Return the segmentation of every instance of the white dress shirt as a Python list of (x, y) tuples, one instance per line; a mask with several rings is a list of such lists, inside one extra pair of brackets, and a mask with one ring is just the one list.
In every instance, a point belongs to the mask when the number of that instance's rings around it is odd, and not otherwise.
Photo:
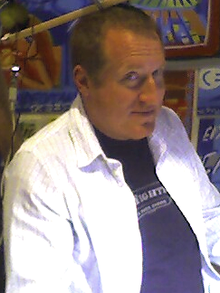
[[(6, 293), (13, 293), (71, 293), (140, 293), (142, 273), (142, 251), (135, 199), (131, 191), (125, 182), (120, 162), (107, 158), (101, 148), (83, 108), (80, 96), (75, 99), (70, 110), (26, 141), (19, 150), (5, 172), (4, 223), (5, 250), (7, 282)], [(171, 109), (163, 108), (157, 122), (155, 130), (149, 142), (156, 165), (157, 175), (190, 224), (197, 238), (201, 253), (205, 291), (207, 293), (220, 293), (220, 277), (211, 266), (211, 261), (220, 265), (220, 195), (210, 182), (202, 165), (177, 115)]]

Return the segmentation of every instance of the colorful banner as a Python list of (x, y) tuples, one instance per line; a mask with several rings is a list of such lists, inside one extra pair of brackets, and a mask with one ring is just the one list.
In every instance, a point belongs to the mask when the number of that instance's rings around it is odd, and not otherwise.
[[(73, 83), (72, 77), (71, 58), (69, 50), (69, 40), (71, 29), (75, 22), (70, 22), (37, 34), (36, 33), (25, 39), (19, 39), (12, 43), (0, 45), (0, 55), (1, 61), (9, 87), (18, 86), (17, 107), (17, 111), (23, 113), (41, 113), (62, 112), (68, 109), (76, 94), (76, 89)], [(75, 1), (61, 0), (22, 0), (16, 1), (22, 4), (28, 9), (29, 15), (29, 22), (28, 27), (33, 26), (75, 10), (79, 9), (92, 4), (92, 1), (73, 0)], [(11, 72), (12, 66), (16, 64), (20, 66), (20, 71), (15, 84), (13, 76)]]
[[(76, 89), (73, 83), (72, 77), (71, 58), (69, 50), (69, 38), (74, 22), (73, 21), (43, 32), (15, 42), (12, 44), (0, 47), (0, 57), (2, 65), (4, 69), (9, 86), (13, 86), (13, 81), (11, 70), (13, 65), (18, 64), (21, 69), (19, 73), (17, 82), (18, 88), (17, 111), (23, 113), (41, 113), (62, 112), (69, 108), (72, 101), (76, 95)], [(175, 52), (189, 45), (195, 47), (196, 44), (201, 44), (206, 38), (208, 19), (208, 0), (181, 0), (177, 1), (171, 0), (167, 1), (150, 0), (152, 1), (132, 0), (130, 3), (150, 12), (157, 20), (158, 24), (161, 28), (164, 44), (169, 47), (174, 47)], [(27, 8), (30, 19), (28, 27), (32, 26), (93, 4), (96, 1), (90, 0), (17, 0), (17, 2), (23, 5)], [(179, 47), (175, 49), (176, 43)]]
[(197, 151), (206, 169), (208, 175), (213, 184), (217, 187), (220, 192), (220, 117), (218, 118), (200, 118), (199, 131)]
[(199, 71), (199, 80), (198, 99), (198, 111), (197, 111), (199, 116), (204, 115), (213, 116), (220, 115), (220, 67), (217, 67), (213, 68), (205, 68)]
[(199, 121), (198, 137), (197, 150), (206, 169), (208, 175), (213, 184), (220, 190), (220, 67), (216, 67), (214, 68), (205, 68), (200, 70), (198, 76), (199, 80), (198, 85), (197, 113)]

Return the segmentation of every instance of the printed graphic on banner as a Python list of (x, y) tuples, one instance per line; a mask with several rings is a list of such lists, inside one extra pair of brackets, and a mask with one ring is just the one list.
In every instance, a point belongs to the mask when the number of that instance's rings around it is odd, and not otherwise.
[(198, 101), (198, 115), (220, 115), (220, 101), (219, 103), (220, 97), (220, 67), (216, 67), (218, 68), (206, 68), (199, 71), (199, 80)]
[[(163, 41), (166, 46), (175, 45), (193, 45), (204, 42), (206, 32), (206, 28), (202, 20), (206, 20), (207, 16), (206, 0), (198, 1), (199, 0), (189, 1), (174, 1), (176, 0), (167, 1), (147, 0), (149, 1), (135, 0), (131, 1), (131, 2), (144, 9), (148, 10), (148, 13), (152, 14), (157, 21), (157, 23), (161, 30), (163, 30)], [(200, 13), (204, 17), (199, 17)], [(199, 12), (198, 14), (198, 9), (200, 9)], [(201, 11), (201, 6), (203, 8)]]
[(132, 0), (131, 3), (143, 9), (155, 19), (159, 28), (162, 33), (163, 42), (166, 49), (166, 54), (168, 58), (177, 57), (184, 58), (182, 57), (196, 56), (194, 57), (203, 56), (210, 56), (218, 53), (219, 45), (218, 35), (219, 31), (218, 21), (219, 13), (219, 8), (218, 1), (200, 0)]
[(199, 128), (198, 143), (197, 150), (200, 157), (201, 158), (208, 175), (211, 181), (218, 189), (220, 192), (220, 117), (218, 118), (201, 118)]
[[(69, 49), (69, 38), (73, 23), (74, 22), (70, 22), (39, 33), (33, 34), (26, 38), (17, 38), (15, 41), (1, 42), (0, 49), (0, 56), (1, 62), (9, 87), (11, 86), (12, 76), (11, 70), (14, 65), (18, 65), (20, 69), (17, 79), (18, 90), (17, 111), (22, 112), (41, 113), (62, 112), (68, 109), (76, 94), (76, 90), (73, 83)], [(9, 33), (14, 33), (15, 27), (19, 26), (20, 30), (34, 26), (55, 18), (72, 11), (77, 10), (91, 4), (90, 0), (84, 1), (76, 0), (72, 1), (62, 0), (33, 0), (20, 0), (6, 5), (1, 11), (1, 17), (2, 35)], [(3, 16), (7, 14), (10, 11), (12, 18), (11, 20)]]
[[(74, 20), (36, 34), (32, 33), (29, 37), (23, 38), (18, 38), (14, 41), (10, 42), (1, 42), (0, 47), (0, 58), (9, 86), (11, 86), (12, 77), (11, 70), (12, 66), (19, 65), (20, 69), (17, 80), (18, 90), (17, 111), (22, 112), (41, 113), (62, 112), (68, 109), (77, 92), (72, 79), (71, 57), (69, 47), (69, 42), (71, 31), (76, 20)], [(165, 46), (175, 49), (175, 53), (181, 48), (189, 46), (203, 43), (206, 38), (208, 21), (208, 4), (207, 0), (158, 1), (152, 0), (145, 1), (137, 0), (132, 0), (130, 3), (150, 12), (156, 19), (161, 30)], [(9, 9), (13, 10), (12, 19), (9, 21), (1, 16), (1, 27), (3, 36), (7, 33), (13, 33), (19, 24), (20, 31), (26, 28), (31, 28), (46, 21), (60, 17), (67, 13), (81, 9), (95, 3), (91, 0), (18, 0), (16, 1), (11, 1), (0, 10), (4, 14), (5, 10)], [(17, 3), (22, 7), (15, 9), (15, 3)], [(178, 45), (178, 49), (174, 46)]]

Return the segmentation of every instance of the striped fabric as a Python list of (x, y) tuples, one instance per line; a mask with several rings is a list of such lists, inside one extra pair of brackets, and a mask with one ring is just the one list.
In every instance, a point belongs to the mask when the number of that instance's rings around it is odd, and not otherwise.
[[(69, 111), (37, 133), (23, 144), (6, 170), (4, 206), (4, 227), (7, 282), (6, 293), (71, 293), (140, 293), (142, 270), (141, 237), (139, 231), (136, 204), (133, 194), (125, 182), (121, 165), (118, 161), (107, 158), (101, 148), (84, 111), (80, 97), (77, 97)], [(163, 108), (157, 122), (155, 131), (149, 142), (156, 165), (157, 175), (188, 221), (198, 240), (202, 261), (205, 293), (220, 293), (220, 277), (212, 268), (211, 261), (220, 264), (220, 197), (215, 187), (211, 184), (201, 163), (177, 115), (171, 109)]]

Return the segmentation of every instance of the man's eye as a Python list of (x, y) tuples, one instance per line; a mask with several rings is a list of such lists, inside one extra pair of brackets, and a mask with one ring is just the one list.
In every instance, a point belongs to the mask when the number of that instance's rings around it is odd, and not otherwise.
[(154, 78), (159, 77), (163, 77), (164, 73), (164, 70), (163, 69), (159, 69), (153, 72), (153, 76)]
[(122, 79), (122, 83), (129, 88), (134, 89), (135, 89), (141, 86), (143, 78), (136, 72), (129, 72), (129, 73), (125, 75), (126, 76)]
[(155, 71), (154, 70), (153, 74), (152, 74), (156, 84), (157, 84), (158, 87), (163, 87), (164, 85), (164, 71), (163, 69), (159, 69)]
[(130, 81), (134, 81), (138, 79), (139, 77), (138, 73), (134, 72), (131, 72), (126, 75), (124, 80)]

